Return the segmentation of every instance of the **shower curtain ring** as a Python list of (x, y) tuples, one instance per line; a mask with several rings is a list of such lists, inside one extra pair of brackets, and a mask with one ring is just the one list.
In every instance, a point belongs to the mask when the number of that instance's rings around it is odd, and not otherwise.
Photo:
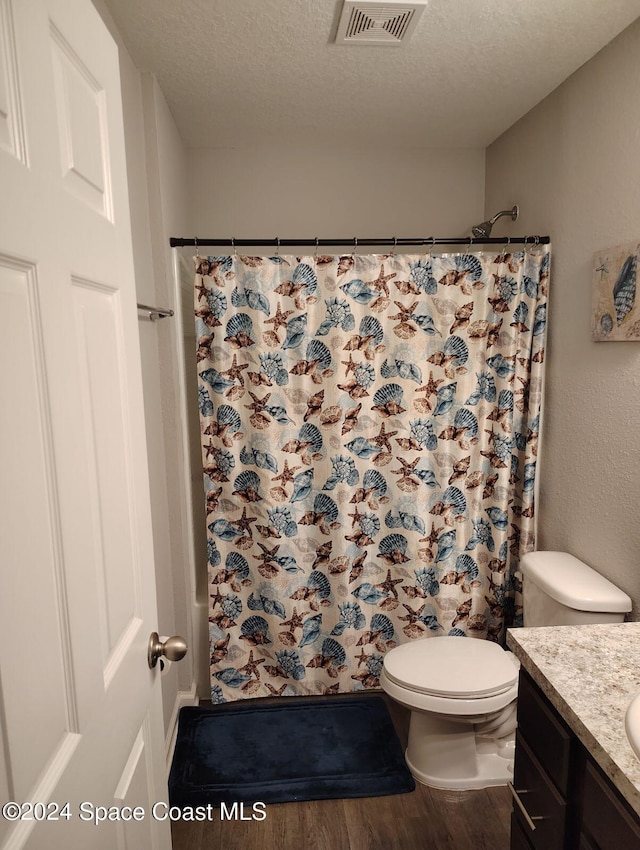
[(507, 240), (503, 246), (501, 253), (499, 256), (499, 263), (500, 265), (504, 264), (507, 252), (507, 250), (510, 246), (510, 241), (511, 241), (509, 236), (506, 237)]
[(237, 258), (237, 249), (235, 243), (235, 238), (233, 237), (231, 238), (231, 242), (233, 249), (233, 254), (234, 258)]
[(196, 250), (196, 258), (199, 259), (200, 255), (199, 256), (199, 251), (197, 237), (194, 237), (194, 242)]
[(315, 240), (314, 261), (315, 264), (317, 262), (319, 243), (319, 239), (316, 235)]
[(279, 258), (280, 254), (280, 238), (278, 237), (276, 237), (276, 254), (275, 256)]
[[(527, 235), (526, 240), (531, 239), (531, 243), (529, 252), (528, 252), (530, 256), (533, 256), (534, 249), (536, 248), (539, 243), (539, 236), (534, 236), (528, 237)], [(526, 247), (528, 243), (525, 240), (525, 250), (526, 252)]]
[(394, 257), (395, 257), (397, 244), (397, 237), (394, 236), (393, 239), (393, 248), (391, 252), (391, 256)]
[(354, 244), (354, 245), (352, 253), (352, 257), (355, 261), (356, 250), (357, 252), (358, 241), (356, 237), (353, 238)]
[(433, 236), (423, 240), (423, 244), (428, 244), (429, 240), (432, 242), (426, 250), (426, 253), (431, 259), (435, 245), (435, 237)]

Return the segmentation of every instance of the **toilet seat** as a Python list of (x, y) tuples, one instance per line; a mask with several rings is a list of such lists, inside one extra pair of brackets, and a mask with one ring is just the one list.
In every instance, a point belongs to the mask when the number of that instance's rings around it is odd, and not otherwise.
[(388, 652), (384, 659), (384, 673), (387, 680), (399, 687), (416, 693), (445, 699), (471, 701), (475, 699), (483, 700), (503, 694), (517, 685), (518, 667), (512, 654), (503, 650), (499, 645), (488, 641), (448, 636), (422, 639), (396, 647)]

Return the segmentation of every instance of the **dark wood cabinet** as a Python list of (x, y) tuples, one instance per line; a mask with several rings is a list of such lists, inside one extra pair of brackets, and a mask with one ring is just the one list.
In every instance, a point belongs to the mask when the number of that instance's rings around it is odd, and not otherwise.
[(640, 850), (640, 819), (596, 764), (565, 722), (527, 673), (521, 669), (518, 702), (518, 725), (513, 788), (514, 802), (511, 824), (511, 850), (635, 850)]

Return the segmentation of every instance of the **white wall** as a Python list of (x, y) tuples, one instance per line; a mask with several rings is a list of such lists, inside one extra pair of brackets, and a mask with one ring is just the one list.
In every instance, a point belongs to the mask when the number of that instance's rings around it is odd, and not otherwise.
[(400, 237), (459, 236), (468, 234), (472, 225), (484, 217), (484, 151), (480, 149), (405, 151), (347, 151), (266, 149), (246, 150), (194, 149), (189, 156), (190, 202), (190, 232), (183, 236), (269, 238), (278, 237)]
[(585, 560), (625, 590), (634, 600), (634, 620), (640, 617), (640, 438), (640, 343), (594, 343), (590, 335), (592, 253), (640, 238), (640, 19), (624, 32), (489, 147), (487, 154), (486, 214), (517, 202), (521, 208), (521, 220), (504, 228), (507, 233), (551, 234), (553, 245), (544, 434), (541, 451), (540, 548), (566, 550)]
[[(102, 0), (93, 1), (118, 44), (119, 51), (137, 297), (140, 303), (176, 309), (169, 235), (182, 231), (187, 219), (187, 192), (186, 151), (164, 98), (154, 78), (147, 74), (141, 74), (132, 61)], [(158, 611), (157, 629), (161, 635), (183, 634), (192, 644), (191, 625), (192, 586), (189, 531), (186, 521), (182, 460), (180, 400), (177, 396), (179, 364), (179, 335), (173, 318), (151, 323), (141, 312), (139, 324), (151, 496)], [(195, 654), (192, 647), (184, 661), (174, 665), (163, 674), (162, 688), (165, 731), (169, 748), (179, 706), (194, 695)]]

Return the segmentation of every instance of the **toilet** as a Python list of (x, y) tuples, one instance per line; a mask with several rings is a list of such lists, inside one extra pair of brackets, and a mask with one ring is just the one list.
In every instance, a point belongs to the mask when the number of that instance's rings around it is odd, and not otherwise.
[[(452, 790), (466, 790), (506, 784), (512, 780), (519, 663), (513, 654), (491, 641), (442, 636), (421, 639), (401, 645), (386, 653), (380, 680), (381, 688), (391, 697), (411, 711), (406, 761), (416, 781), (436, 788)], [(631, 600), (626, 594), (594, 570), (568, 553), (537, 551), (521, 558), (520, 569), (523, 575), (523, 610), (525, 627), (622, 622), (631, 608)]]

